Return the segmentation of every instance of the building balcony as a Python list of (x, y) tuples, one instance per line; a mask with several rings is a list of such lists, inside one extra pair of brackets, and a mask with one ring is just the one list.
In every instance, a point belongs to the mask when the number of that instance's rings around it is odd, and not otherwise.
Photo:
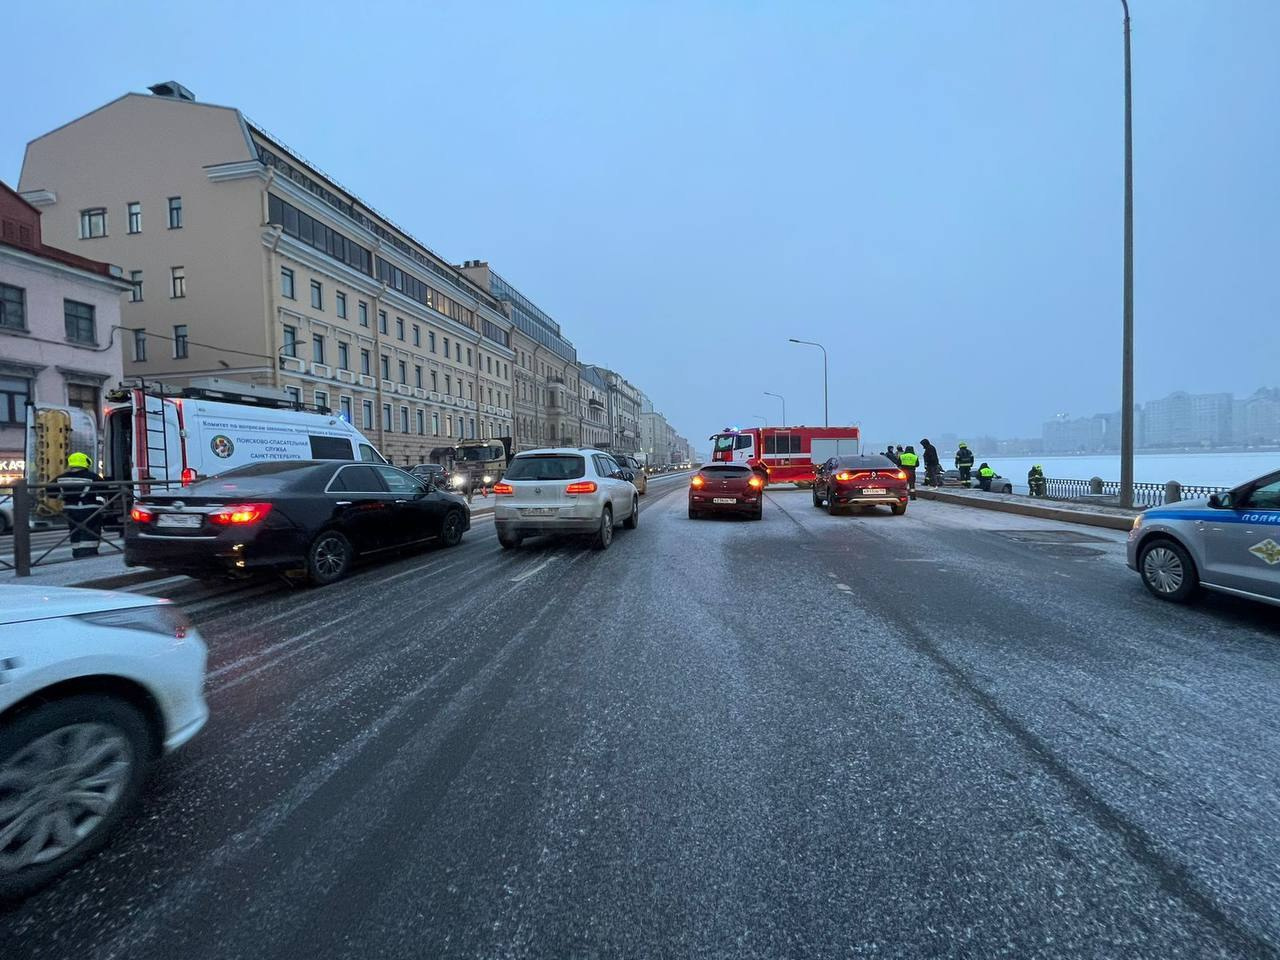
[(372, 388), (375, 386), (375, 378), (366, 374), (361, 374), (359, 377), (359, 385)]
[(322, 363), (314, 362), (311, 365), (311, 371), (312, 375), (326, 379), (331, 377), (331, 368), (327, 365)]
[(305, 362), (299, 358), (288, 355), (281, 355), (279, 358), (279, 365), (281, 370), (292, 372), (301, 373), (305, 372), (306, 368)]
[(344, 369), (338, 369), (336, 372), (336, 377), (339, 381), (347, 383), (354, 383), (356, 378), (354, 373), (352, 371)]

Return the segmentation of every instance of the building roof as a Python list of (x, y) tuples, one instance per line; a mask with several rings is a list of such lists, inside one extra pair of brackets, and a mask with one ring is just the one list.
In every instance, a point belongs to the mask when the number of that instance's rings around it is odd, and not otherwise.
[(108, 263), (87, 258), (43, 243), (41, 232), (41, 212), (6, 184), (0, 181), (0, 246), (7, 246), (67, 266), (108, 277), (120, 278), (120, 270)]

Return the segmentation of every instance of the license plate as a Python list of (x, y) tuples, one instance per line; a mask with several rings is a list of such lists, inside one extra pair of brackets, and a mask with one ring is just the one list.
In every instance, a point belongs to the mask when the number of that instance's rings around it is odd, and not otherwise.
[(864, 488), (861, 492), (865, 495), (883, 495), (887, 494), (887, 488)]
[(193, 529), (199, 527), (202, 519), (200, 515), (174, 514), (159, 514), (156, 523), (156, 527)]
[(521, 510), (521, 516), (547, 516), (556, 515), (557, 509), (555, 508), (529, 508)]
[(713, 498), (713, 504), (734, 504), (737, 502), (736, 498), (724, 498), (721, 497), (717, 498)]

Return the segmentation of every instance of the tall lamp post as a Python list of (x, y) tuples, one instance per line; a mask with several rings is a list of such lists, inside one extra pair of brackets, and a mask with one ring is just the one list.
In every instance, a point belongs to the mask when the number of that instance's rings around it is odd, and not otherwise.
[(1121, 442), (1120, 487), (1120, 502), (1123, 507), (1133, 507), (1134, 438), (1133, 353), (1134, 325), (1133, 296), (1133, 182), (1132, 155), (1132, 105), (1129, 0), (1121, 0), (1124, 13), (1124, 91), (1125, 95), (1124, 132), (1124, 185), (1123, 318)]
[(785, 399), (782, 395), (768, 391), (763, 391), (764, 394), (778, 399), (781, 401), (782, 415), (782, 420), (781, 425), (786, 427), (787, 423)]
[(823, 354), (824, 386), (824, 426), (829, 426), (828, 401), (828, 369), (827, 352), (825, 348), (822, 344), (816, 342), (793, 338), (789, 338), (789, 342), (800, 344), (815, 346), (822, 350)]

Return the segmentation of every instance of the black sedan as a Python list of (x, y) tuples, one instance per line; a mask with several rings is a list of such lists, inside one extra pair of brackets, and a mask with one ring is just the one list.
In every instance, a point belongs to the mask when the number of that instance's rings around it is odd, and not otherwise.
[(313, 584), (329, 584), (345, 575), (355, 560), (436, 540), (446, 546), (455, 546), (470, 526), (470, 510), (463, 499), (389, 465), (332, 461), (293, 461), (262, 463), (230, 471), (178, 491), (149, 495), (133, 504), (125, 539), (125, 562), (197, 576), (246, 574), (258, 571), (274, 571), (307, 577)]

